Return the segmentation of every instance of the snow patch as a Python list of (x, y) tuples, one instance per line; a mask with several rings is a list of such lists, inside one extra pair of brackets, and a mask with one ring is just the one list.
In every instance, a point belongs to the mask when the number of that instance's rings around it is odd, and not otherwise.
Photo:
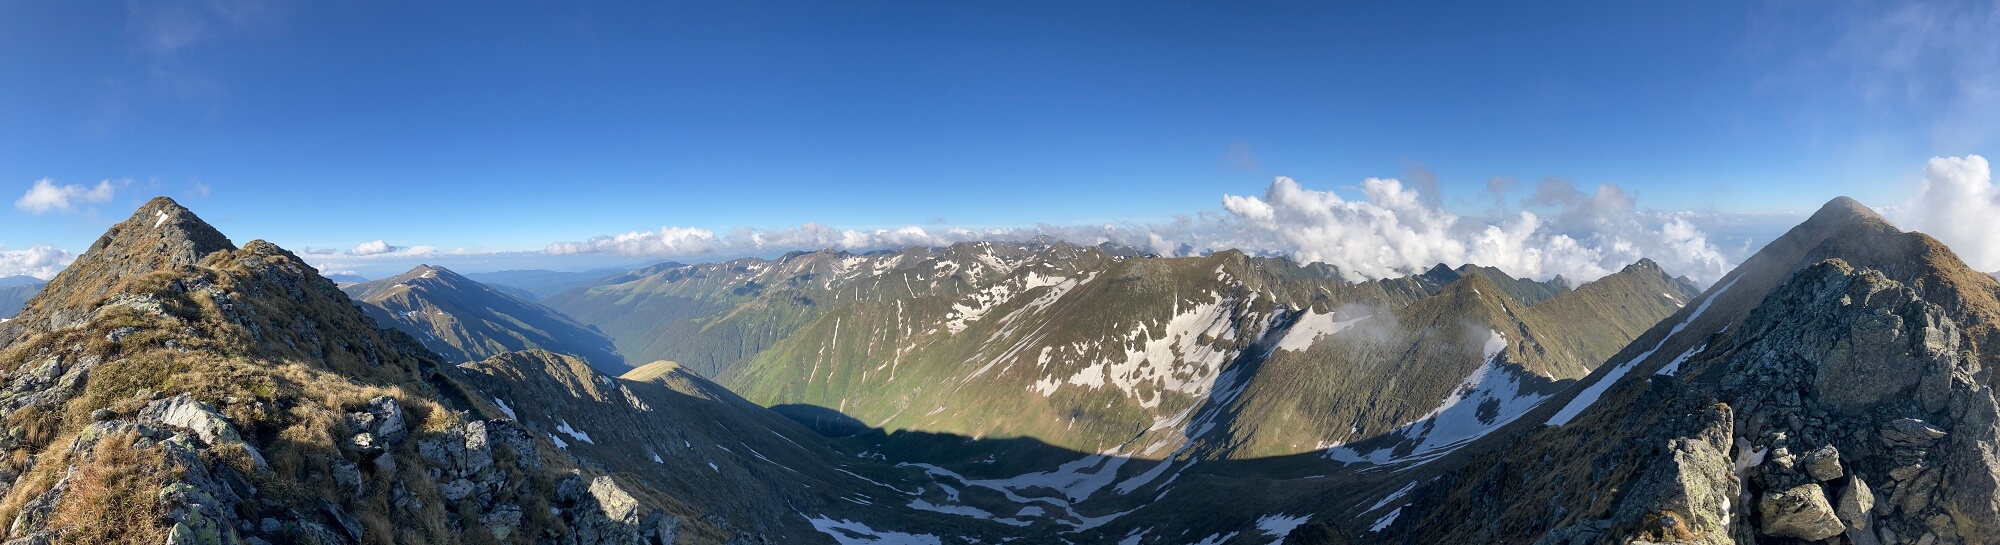
[(941, 545), (942, 541), (937, 536), (928, 534), (915, 534), (875, 530), (863, 523), (844, 519), (839, 520), (823, 517), (807, 517), (814, 529), (829, 536), (840, 545)]
[(1548, 395), (1524, 391), (1522, 382), (1525, 375), (1515, 368), (1503, 364), (1499, 357), (1507, 345), (1505, 337), (1497, 332), (1492, 332), (1482, 345), (1483, 362), (1455, 388), (1452, 394), (1425, 416), (1390, 433), (1417, 442), (1402, 457), (1395, 454), (1403, 445), (1378, 448), (1365, 456), (1347, 445), (1330, 448), (1326, 457), (1347, 463), (1364, 462), (1379, 464), (1406, 462), (1423, 463), (1447, 454), (1516, 420), (1547, 399)]
[(1309, 310), (1279, 340), (1278, 349), (1290, 351), (1300, 351), (1308, 349), (1318, 340), (1338, 333), (1369, 317), (1365, 316), (1344, 320), (1336, 320), (1336, 313), (1323, 314)]
[(1286, 537), (1291, 531), (1309, 520), (1311, 515), (1290, 516), (1282, 514), (1274, 514), (1261, 517), (1256, 522), (1257, 528), (1265, 533), (1266, 537), (1275, 538), (1270, 545), (1281, 545)]
[(577, 430), (570, 426), (565, 420), (559, 419), (559, 424), (557, 430), (575, 439), (586, 443), (595, 444), (587, 433)]
[(1378, 533), (1385, 529), (1394, 522), (1399, 515), (1402, 507), (1399, 507), (1377, 520), (1368, 530), (1372, 533)]
[(1673, 376), (1677, 374), (1682, 363), (1695, 354), (1699, 353), (1707, 348), (1706, 344), (1692, 348), (1680, 355), (1656, 372), (1655, 375)]
[(519, 420), (515, 411), (502, 400), (496, 397), (492, 399), (502, 413), (506, 414), (509, 419)]
[(1547, 425), (1560, 426), (1568, 423), (1593, 404), (1610, 388), (1640, 363), (1648, 359), (1676, 335), (1701, 316), (1715, 299), (1728, 291), (1742, 276), (1738, 276), (1704, 299), (1689, 316), (1677, 324), (1651, 349), (1611, 369), (1602, 377), (1581, 392), (1546, 422)]

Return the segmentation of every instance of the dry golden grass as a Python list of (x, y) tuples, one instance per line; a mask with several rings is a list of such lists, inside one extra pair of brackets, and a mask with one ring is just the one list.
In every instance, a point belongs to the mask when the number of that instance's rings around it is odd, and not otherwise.
[(169, 528), (161, 523), (161, 511), (154, 495), (165, 485), (182, 478), (183, 470), (170, 469), (163, 449), (156, 446), (151, 448), (132, 448), (137, 434), (126, 432), (101, 438), (86, 463), (79, 464), (67, 491), (50, 518), (50, 527), (66, 529), (57, 537), (61, 543), (100, 544), (120, 543), (153, 544), (164, 542)]

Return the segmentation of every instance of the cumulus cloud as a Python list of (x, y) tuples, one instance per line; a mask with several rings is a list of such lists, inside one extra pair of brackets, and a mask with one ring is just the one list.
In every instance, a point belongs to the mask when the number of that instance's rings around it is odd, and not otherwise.
[(75, 259), (75, 255), (67, 251), (48, 246), (37, 246), (21, 250), (0, 251), (0, 277), (23, 275), (47, 280), (52, 278)]
[(377, 240), (363, 243), (347, 251), (347, 254), (355, 256), (368, 256), (385, 254), (401, 250), (404, 248), (387, 244), (384, 240)]
[(1226, 195), (1223, 208), (1235, 219), (1228, 227), (1238, 236), (1237, 247), (1288, 254), (1299, 261), (1332, 263), (1352, 280), (1400, 276), (1441, 262), (1452, 267), (1468, 263), (1498, 267), (1515, 275), (1544, 279), (1559, 275), (1582, 281), (1601, 277), (1641, 258), (1652, 258), (1666, 268), (1704, 283), (1714, 282), (1732, 266), (1698, 228), (1681, 216), (1638, 209), (1632, 196), (1610, 183), (1587, 193), (1559, 180), (1545, 181), (1528, 203), (1553, 214), (1547, 217), (1525, 210), (1490, 221), (1445, 212), (1433, 199), (1395, 179), (1364, 179), (1361, 200), (1346, 200), (1333, 192), (1306, 189), (1290, 178), (1279, 177), (1262, 197)]
[[(1587, 193), (1559, 180), (1545, 182), (1526, 203), (1548, 215), (1523, 210), (1492, 221), (1458, 216), (1442, 209), (1434, 178), (1421, 190), (1392, 179), (1365, 179), (1360, 200), (1347, 200), (1332, 192), (1307, 189), (1290, 178), (1278, 177), (1263, 196), (1224, 195), (1222, 213), (1205, 212), (1157, 224), (1114, 224), (984, 229), (904, 227), (892, 229), (844, 230), (813, 223), (770, 230), (739, 228), (724, 234), (693, 227), (672, 227), (551, 244), (544, 251), (551, 255), (613, 254), (637, 257), (687, 258), (708, 255), (743, 255), (785, 250), (832, 248), (853, 251), (941, 246), (976, 240), (1021, 241), (1047, 237), (1087, 246), (1113, 242), (1161, 255), (1190, 255), (1232, 249), (1260, 255), (1287, 255), (1300, 262), (1324, 262), (1337, 266), (1352, 280), (1401, 276), (1440, 263), (1455, 266), (1468, 263), (1499, 267), (1514, 275), (1545, 279), (1559, 274), (1581, 282), (1601, 277), (1646, 256), (1670, 270), (1705, 283), (1718, 279), (1732, 264), (1685, 215), (1639, 209), (1633, 196), (1612, 184)], [(1429, 176), (1418, 166), (1412, 173)]]
[(1926, 233), (1945, 243), (1969, 265), (1981, 271), (1992, 272), (2000, 269), (2000, 202), (2000, 188), (1993, 184), (1988, 160), (1978, 154), (1961, 157), (1940, 157), (1931, 159), (1916, 193), (1901, 205), (1884, 211), (1898, 227)]
[(37, 181), (14, 203), (17, 208), (35, 214), (41, 214), (52, 211), (68, 212), (74, 210), (79, 204), (107, 202), (113, 197), (116, 189), (112, 181), (106, 180), (89, 187), (74, 184), (58, 185), (50, 178), (43, 178)]

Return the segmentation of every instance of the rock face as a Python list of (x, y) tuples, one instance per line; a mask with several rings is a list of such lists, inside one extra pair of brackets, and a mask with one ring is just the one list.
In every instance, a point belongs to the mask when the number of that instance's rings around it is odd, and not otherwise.
[[(1396, 523), (1363, 541), (1418, 542), (1471, 538), (1475, 541), (1745, 543), (1834, 540), (1855, 543), (1993, 543), (2000, 538), (2000, 466), (1991, 365), (2000, 364), (2000, 355), (1982, 347), (2000, 346), (2000, 282), (1969, 269), (1929, 236), (1900, 232), (1852, 201), (1838, 200), (1767, 248), (1702, 296), (1700, 305), (1664, 322), (1613, 360), (1630, 358), (1634, 369), (1585, 403), (1579, 416), (1493, 440), (1506, 443), (1414, 490)], [(1629, 491), (1616, 504), (1591, 491), (1613, 488)], [(1727, 407), (1727, 417), (1695, 417), (1702, 406)], [(1698, 508), (1705, 495), (1728, 499), (1719, 510)], [(1476, 503), (1490, 498), (1509, 498), (1498, 508)], [(1650, 373), (1672, 362), (1674, 374)]]

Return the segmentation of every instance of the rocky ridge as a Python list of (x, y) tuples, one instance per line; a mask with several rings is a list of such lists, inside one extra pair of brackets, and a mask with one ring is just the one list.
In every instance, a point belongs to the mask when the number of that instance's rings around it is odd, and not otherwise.
[(1993, 543), (2000, 538), (2000, 445), (1990, 353), (2000, 283), (1967, 268), (1945, 247), (1923, 234), (1901, 232), (1852, 200), (1837, 199), (1713, 287), (1695, 304), (1640, 338), (1568, 395), (1491, 440), (1506, 448), (1471, 448), (1480, 454), (1369, 509), (1292, 534), (1295, 542), (1429, 543), (1441, 539), (1523, 543)]
[[(697, 495), (684, 491), (664, 493), (628, 476), (631, 467), (571, 454), (539, 419), (517, 420), (475, 384), (503, 384), (444, 361), (403, 333), (381, 329), (344, 293), (289, 252), (260, 240), (237, 247), (178, 204), (159, 197), (113, 228), (31, 302), (20, 319), (0, 325), (0, 405), (8, 425), (0, 440), (0, 514), (9, 544), (142, 542), (149, 543), (761, 543), (785, 535), (822, 543), (826, 537), (795, 517), (785, 527), (762, 524), (735, 514), (783, 497), (752, 484), (743, 495)], [(761, 420), (738, 421), (734, 432), (756, 434), (758, 424), (783, 421), (764, 412)], [(547, 373), (525, 373), (507, 384), (544, 384), (557, 380)], [(732, 411), (755, 409), (739, 403), (704, 410), (719, 420)], [(655, 466), (666, 472), (708, 471), (707, 467)], [(593, 372), (579, 360), (568, 359), (572, 374)], [(711, 508), (732, 501), (739, 511)]]
[(540, 349), (575, 355), (609, 372), (620, 373), (630, 369), (609, 338), (597, 330), (537, 303), (469, 279), (441, 266), (421, 265), (401, 275), (348, 286), (342, 289), (364, 305), (363, 310), (379, 323), (405, 332), (452, 363), (477, 361), (508, 351)]

